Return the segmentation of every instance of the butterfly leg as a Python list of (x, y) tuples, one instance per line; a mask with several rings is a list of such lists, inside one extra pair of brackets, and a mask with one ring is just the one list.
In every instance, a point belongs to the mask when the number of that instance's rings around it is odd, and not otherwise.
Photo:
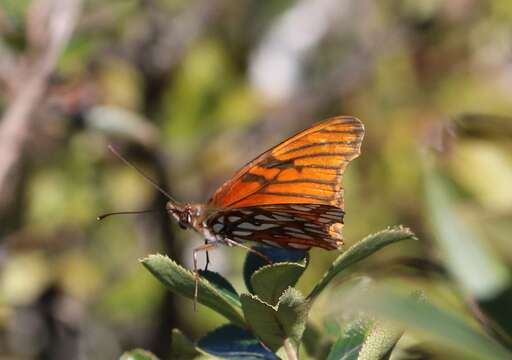
[(242, 244), (236, 241), (226, 238), (223, 240), (230, 246), (238, 246), (245, 249), (250, 252), (254, 253), (255, 255), (259, 256), (269, 263), (270, 264), (272, 264), (273, 263), (271, 259), (267, 256), (260, 252)]
[[(208, 269), (209, 264), (210, 262), (209, 253), (206, 249), (205, 254), (206, 258), (206, 262), (205, 266), (204, 271), (207, 271)], [(206, 245), (208, 244), (208, 240), (206, 238), (204, 241), (205, 246)]]
[(197, 266), (197, 255), (199, 252), (206, 251), (206, 252), (211, 249), (215, 248), (220, 242), (221, 241), (214, 241), (212, 242), (207, 242), (203, 245), (195, 248), (193, 250), (193, 269), (195, 281), (194, 298), (194, 311), (196, 311), (197, 301), (198, 296), (199, 278), (199, 274)]

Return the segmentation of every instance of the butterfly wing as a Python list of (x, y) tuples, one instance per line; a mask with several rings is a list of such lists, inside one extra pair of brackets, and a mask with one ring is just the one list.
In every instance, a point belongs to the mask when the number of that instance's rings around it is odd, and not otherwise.
[(228, 238), (237, 242), (253, 241), (263, 244), (288, 248), (307, 249), (314, 247), (319, 247), (330, 250), (339, 248), (343, 243), (341, 234), (344, 213), (342, 209), (330, 205), (316, 204), (282, 204), (278, 205), (267, 205), (228, 209), (215, 212), (207, 220), (207, 225), (211, 232), (224, 238)]
[(364, 133), (364, 127), (359, 119), (352, 117), (334, 117), (319, 123), (295, 135), (261, 155), (241, 169), (236, 175), (221, 186), (214, 194), (208, 203), (209, 207), (218, 209), (251, 207), (276, 204), (318, 204), (329, 205), (343, 209), (343, 193), (342, 180), (343, 174), (349, 162), (360, 154), (360, 149)]

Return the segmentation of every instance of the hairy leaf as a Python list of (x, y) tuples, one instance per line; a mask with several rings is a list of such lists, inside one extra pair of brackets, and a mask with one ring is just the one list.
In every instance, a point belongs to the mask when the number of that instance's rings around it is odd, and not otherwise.
[[(195, 280), (194, 275), (191, 271), (185, 269), (166, 256), (160, 255), (151, 255), (141, 261), (146, 268), (172, 291), (176, 293), (192, 299), (194, 296)], [(224, 316), (235, 324), (244, 327), (245, 325), (242, 313), (240, 302), (234, 298), (231, 291), (223, 287), (217, 287), (209, 281), (200, 277), (198, 293), (198, 302), (216, 311)], [(218, 280), (215, 284), (221, 284)], [(226, 280), (221, 283), (228, 283)]]
[[(271, 260), (273, 265), (280, 263), (300, 263), (307, 267), (309, 255), (307, 251), (295, 249), (289, 249), (273, 247), (259, 245), (252, 248), (265, 256)], [(251, 282), (251, 278), (254, 273), (261, 268), (270, 265), (268, 261), (253, 252), (248, 252), (244, 265), (244, 280), (247, 288), (251, 293), (255, 293)]]
[(284, 292), (276, 306), (272, 306), (264, 302), (256, 296), (248, 294), (242, 294), (241, 297), (242, 306), (246, 320), (256, 336), (266, 344), (271, 350), (275, 351), (282, 347), (285, 341), (289, 338), (293, 343), (293, 345), (297, 348), (305, 328), (307, 317), (308, 305), (301, 293), (291, 287)]
[(375, 321), (366, 337), (357, 359), (360, 360), (389, 359), (392, 351), (403, 334), (403, 327), (384, 321), (379, 321)]
[(274, 306), (278, 301), (280, 297), (287, 288), (295, 285), (306, 268), (306, 262), (302, 260), (302, 263), (278, 263), (261, 267), (261, 268), (254, 272), (251, 278), (251, 282), (254, 293), (262, 300)]

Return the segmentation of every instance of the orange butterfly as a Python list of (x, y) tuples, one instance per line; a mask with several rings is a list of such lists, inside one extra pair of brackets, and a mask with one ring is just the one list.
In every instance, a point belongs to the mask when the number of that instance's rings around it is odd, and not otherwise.
[[(318, 247), (330, 250), (337, 249), (343, 244), (341, 232), (343, 226), (344, 206), (342, 180), (344, 171), (351, 160), (359, 156), (365, 128), (359, 119), (353, 117), (341, 116), (328, 119), (300, 132), (264, 153), (249, 163), (218, 189), (206, 204), (183, 204), (176, 201), (156, 185), (169, 199), (166, 208), (170, 215), (176, 219), (183, 229), (193, 229), (205, 238), (205, 244), (193, 249), (194, 269), (196, 280), (195, 298), (197, 298), (198, 280), (197, 253), (211, 249), (221, 244), (241, 246), (253, 251), (242, 244), (248, 240), (272, 246), (300, 249), (308, 249)], [(127, 161), (112, 149), (122, 160)]]

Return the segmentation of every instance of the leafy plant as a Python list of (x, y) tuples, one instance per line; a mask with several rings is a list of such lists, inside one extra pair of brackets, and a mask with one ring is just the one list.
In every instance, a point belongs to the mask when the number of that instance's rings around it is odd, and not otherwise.
[[(309, 256), (307, 252), (258, 246), (254, 248), (272, 260), (272, 264), (268, 264), (260, 257), (249, 251), (244, 266), (244, 278), (247, 291), (239, 294), (229, 282), (219, 274), (211, 271), (202, 271), (199, 283), (198, 302), (224, 316), (229, 322), (193, 343), (177, 329), (172, 330), (172, 359), (194, 360), (214, 357), (222, 359), (298, 359), (300, 354), (309, 359), (345, 360), (354, 359), (389, 359), (397, 344), (406, 332), (425, 334), (424, 338), (467, 358), (484, 359), (509, 358), (510, 352), (498, 343), (475, 328), (475, 323), (430, 303), (423, 293), (407, 295), (381, 285), (376, 286), (365, 278), (355, 280), (361, 286), (347, 286), (348, 290), (337, 300), (339, 309), (352, 309), (353, 315), (342, 321), (341, 327), (324, 331), (308, 320), (310, 311), (318, 298), (335, 278), (341, 279), (343, 285), (355, 282), (347, 280), (347, 276), (354, 265), (383, 248), (396, 242), (417, 238), (408, 228), (394, 227), (368, 236), (345, 251), (336, 259), (306, 297), (294, 287), (309, 265)], [(172, 292), (193, 299), (195, 282), (193, 273), (179, 265), (167, 256), (156, 254), (141, 260), (142, 264)], [(155, 360), (154, 355), (138, 349), (124, 354), (122, 359), (145, 360)]]
[[(207, 355), (225, 359), (298, 359), (302, 343), (307, 341), (306, 336), (311, 340), (314, 325), (308, 323), (309, 312), (315, 300), (335, 277), (343, 276), (350, 267), (388, 245), (405, 239), (415, 239), (415, 235), (408, 229), (401, 227), (393, 227), (369, 236), (354, 245), (338, 257), (310, 293), (306, 297), (294, 287), (301, 276), (307, 268), (309, 263), (308, 253), (300, 250), (288, 250), (259, 246), (255, 248), (271, 259), (273, 264), (268, 264), (260, 257), (251, 252), (247, 255), (244, 267), (244, 277), (247, 291), (239, 295), (231, 284), (219, 274), (211, 271), (201, 271), (197, 301), (224, 316), (230, 323), (214, 330), (193, 344), (177, 330), (173, 331), (172, 342), (173, 358), (192, 359)], [(401, 328), (394, 327), (392, 331), (388, 324), (369, 320), (357, 329), (353, 327), (341, 333), (336, 341), (332, 344), (317, 333), (320, 337), (304, 346), (306, 352), (313, 356), (322, 352), (321, 343), (328, 344), (324, 351), (329, 359), (381, 358), (389, 355), (402, 333)], [(192, 299), (195, 285), (193, 273), (182, 267), (165, 255), (151, 255), (141, 261), (148, 270), (173, 292)]]

